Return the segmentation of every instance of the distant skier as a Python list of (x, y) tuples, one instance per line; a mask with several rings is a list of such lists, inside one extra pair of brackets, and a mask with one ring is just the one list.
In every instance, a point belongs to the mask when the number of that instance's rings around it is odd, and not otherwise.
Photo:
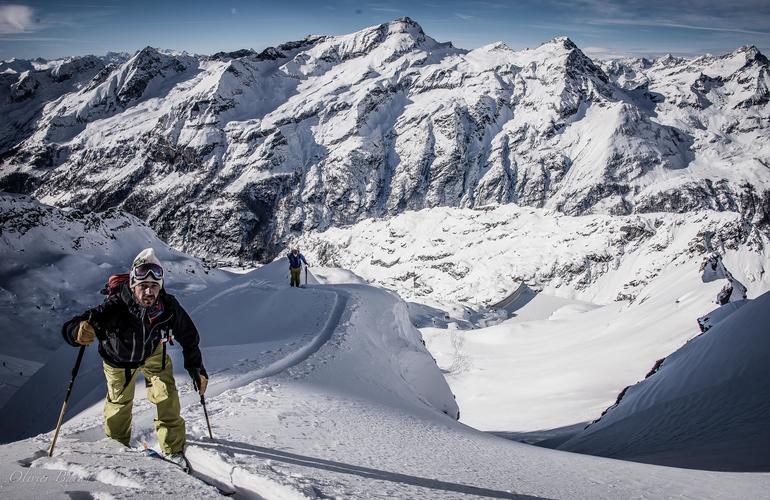
[(300, 287), (300, 277), (303, 261), (307, 267), (309, 265), (304, 256), (300, 253), (298, 248), (294, 247), (288, 255), (289, 263), (289, 268), (291, 276), (290, 283), (290, 287)]
[(180, 414), (180, 404), (172, 369), (171, 359), (166, 355), (165, 343), (177, 340), (183, 349), (184, 365), (192, 378), (195, 387), (202, 396), (207, 388), (208, 376), (203, 366), (197, 330), (188, 314), (174, 297), (163, 289), (164, 271), (151, 247), (140, 252), (133, 262), (130, 273), (112, 276), (105, 291), (108, 295), (104, 302), (65, 323), (62, 330), (63, 337), (71, 346), (90, 345), (96, 336), (107, 383), (107, 395), (104, 408), (104, 428), (107, 436), (130, 447), (132, 409), (137, 371), (141, 371), (144, 375), (148, 399), (158, 407), (155, 427), (160, 446), (167, 458), (184, 467), (185, 423)]

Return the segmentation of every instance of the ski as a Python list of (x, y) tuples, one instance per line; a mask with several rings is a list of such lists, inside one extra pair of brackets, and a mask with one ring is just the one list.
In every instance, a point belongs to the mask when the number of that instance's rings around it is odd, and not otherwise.
[(185, 466), (183, 466), (171, 460), (159, 452), (151, 448), (144, 442), (144, 448), (140, 451), (149, 457), (162, 460), (177, 467), (189, 475), (212, 487), (216, 488), (221, 495), (226, 496), (232, 496), (237, 492), (233, 489), (225, 489), (221, 487), (221, 483), (212, 481), (205, 477), (195, 473), (187, 457), (183, 455)]
[(145, 445), (145, 447), (142, 451), (145, 455), (154, 458), (160, 459), (164, 461), (172, 464), (178, 467), (183, 471), (188, 474), (192, 475), (192, 468), (189, 462), (186, 457), (184, 457), (185, 465), (181, 465), (178, 463), (170, 459), (153, 449)]

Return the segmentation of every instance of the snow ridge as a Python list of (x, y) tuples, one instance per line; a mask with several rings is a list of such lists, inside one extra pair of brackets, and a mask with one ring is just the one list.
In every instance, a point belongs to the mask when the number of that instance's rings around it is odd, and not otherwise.
[(627, 389), (617, 404), (606, 411), (602, 418), (562, 445), (559, 449), (670, 465), (720, 470), (766, 470), (770, 465), (766, 451), (770, 445), (770, 435), (765, 424), (770, 415), (770, 387), (765, 359), (769, 355), (765, 312), (770, 305), (770, 291), (744, 305), (668, 357), (643, 381)]

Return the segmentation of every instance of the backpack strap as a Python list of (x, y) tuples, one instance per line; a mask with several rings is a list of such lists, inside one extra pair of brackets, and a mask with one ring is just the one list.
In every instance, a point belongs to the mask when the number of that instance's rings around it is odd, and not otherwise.
[(166, 360), (166, 355), (167, 343), (174, 346), (172, 330), (168, 330), (163, 330), (161, 338), (162, 348), (162, 357), (161, 370), (165, 370)]

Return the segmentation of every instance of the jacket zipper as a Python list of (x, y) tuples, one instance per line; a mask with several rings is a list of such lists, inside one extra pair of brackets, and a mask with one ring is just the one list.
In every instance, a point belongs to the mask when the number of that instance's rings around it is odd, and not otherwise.
[[(140, 322), (142, 325), (143, 344), (142, 345), (142, 356), (144, 353), (144, 344), (146, 343), (145, 338), (145, 323), (146, 309), (142, 308), (140, 318)], [(135, 357), (135, 350), (136, 340), (135, 336), (132, 336), (132, 351), (130, 359), (132, 363), (136, 361), (134, 359)]]

